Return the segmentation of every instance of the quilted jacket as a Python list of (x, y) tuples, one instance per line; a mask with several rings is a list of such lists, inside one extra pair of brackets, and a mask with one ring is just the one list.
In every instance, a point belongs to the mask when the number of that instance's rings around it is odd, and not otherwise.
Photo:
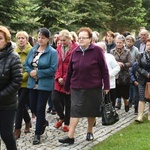
[(14, 52), (12, 47), (11, 44), (8, 44), (4, 49), (0, 50), (0, 110), (9, 110), (16, 109), (17, 107), (17, 101), (18, 103), (17, 94), (19, 88), (20, 88), (22, 81), (22, 66), (20, 58), (18, 54)]

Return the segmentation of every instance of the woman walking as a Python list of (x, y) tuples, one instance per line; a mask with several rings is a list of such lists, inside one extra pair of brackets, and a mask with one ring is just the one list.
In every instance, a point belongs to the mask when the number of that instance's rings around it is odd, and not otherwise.
[[(137, 65), (137, 69), (136, 69), (138, 73), (138, 80), (137, 78), (138, 84), (138, 88), (139, 98), (138, 111), (138, 115), (135, 121), (139, 123), (143, 122), (143, 115), (145, 108), (145, 104), (147, 101), (145, 97), (144, 91), (145, 91), (146, 82), (150, 82), (150, 39), (149, 37), (146, 41), (146, 50), (142, 53), (140, 54)], [(148, 120), (150, 120), (150, 101), (148, 101), (149, 103)]]
[(63, 30), (59, 33), (59, 37), (61, 41), (61, 45), (57, 47), (58, 55), (58, 68), (55, 75), (55, 89), (52, 94), (54, 106), (56, 110), (59, 117), (59, 120), (55, 123), (54, 127), (56, 128), (60, 128), (64, 122), (63, 128), (62, 126), (62, 131), (67, 132), (69, 131), (70, 114), (70, 110), (71, 104), (70, 94), (66, 94), (66, 92), (64, 89), (64, 85), (66, 78), (67, 71), (70, 58), (71, 55), (73, 51), (78, 45), (73, 41), (72, 42), (72, 37), (69, 31), (67, 30)]
[[(16, 112), (15, 126), (14, 135), (16, 139), (20, 138), (21, 132), (22, 123), (22, 119), (24, 119), (25, 123), (25, 128), (24, 132), (27, 133), (31, 132), (30, 131), (31, 123), (31, 119), (27, 109), (26, 106), (27, 103), (29, 98), (29, 92), (27, 88), (27, 85), (28, 75), (23, 68), (23, 79), (21, 87), (19, 90), (18, 95), (18, 101), (19, 99), (17, 113)], [(32, 47), (29, 43), (28, 41), (29, 35), (24, 31), (19, 31), (16, 35), (16, 37), (18, 41), (18, 43), (14, 51), (18, 53), (21, 59), (22, 64), (24, 64), (26, 58), (29, 52)]]
[(90, 43), (92, 42), (92, 31), (90, 28), (84, 27), (79, 29), (78, 34), (79, 45), (72, 53), (68, 69), (65, 85), (66, 95), (67, 93), (68, 95), (71, 88), (71, 115), (68, 136), (63, 138), (59, 140), (59, 142), (64, 143), (73, 144), (74, 142), (74, 135), (76, 127), (79, 121), (79, 118), (86, 117), (87, 117), (88, 121), (88, 126), (87, 130), (86, 139), (88, 141), (90, 141), (94, 139), (93, 132), (93, 126), (95, 121), (95, 117), (100, 117), (101, 115), (100, 109), (102, 101), (102, 87), (104, 87), (104, 90), (106, 94), (109, 92), (109, 75), (107, 65), (106, 63), (104, 54), (102, 49), (94, 44)]
[(50, 31), (46, 28), (40, 28), (37, 33), (38, 35), (38, 44), (33, 47), (30, 51), (25, 62), (24, 66), (29, 75), (27, 86), (28, 89), (29, 87), (29, 97), (31, 110), (36, 116), (36, 123), (35, 134), (33, 142), (34, 146), (35, 145), (40, 143), (40, 137), (44, 132), (47, 125), (48, 127), (48, 122), (45, 117), (45, 110), (47, 102), (47, 101), (53, 90), (54, 86), (54, 77), (57, 67), (57, 51), (51, 47), (49, 43), (50, 35)]
[(17, 150), (16, 143), (13, 132), (13, 129), (15, 114), (17, 107), (18, 98), (17, 97), (19, 88), (20, 88), (22, 80), (22, 66), (21, 61), (18, 54), (14, 52), (12, 47), (11, 40), (11, 36), (9, 31), (6, 27), (2, 26), (0, 26), (0, 133), (1, 137), (4, 142), (6, 146), (7, 150)]

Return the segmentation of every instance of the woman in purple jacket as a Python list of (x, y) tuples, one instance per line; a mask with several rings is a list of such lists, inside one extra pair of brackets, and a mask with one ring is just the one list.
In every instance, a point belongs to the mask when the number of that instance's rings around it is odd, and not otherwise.
[(79, 118), (86, 117), (87, 117), (88, 121), (88, 126), (86, 140), (90, 141), (94, 139), (93, 134), (93, 125), (95, 121), (95, 117), (100, 117), (101, 115), (100, 108), (102, 101), (102, 87), (107, 95), (108, 92), (110, 87), (109, 86), (109, 76), (108, 69), (106, 64), (104, 55), (103, 50), (99, 47), (93, 44), (91, 44), (92, 38), (92, 31), (90, 28), (84, 27), (80, 29), (79, 28), (78, 34), (79, 46), (74, 50), (70, 59), (65, 85), (65, 87), (66, 93), (70, 91), (71, 88), (71, 111), (70, 126), (68, 134), (68, 136), (59, 140), (59, 142), (64, 143), (73, 144), (74, 142), (74, 135), (75, 129), (79, 121)]

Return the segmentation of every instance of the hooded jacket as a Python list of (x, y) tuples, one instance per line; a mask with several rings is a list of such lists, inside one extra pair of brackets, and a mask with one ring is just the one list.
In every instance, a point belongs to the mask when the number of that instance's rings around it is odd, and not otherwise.
[(5, 48), (0, 51), (0, 110), (12, 110), (17, 108), (17, 93), (19, 88), (20, 88), (22, 81), (22, 66), (20, 58), (18, 54), (14, 52), (12, 47), (10, 42)]

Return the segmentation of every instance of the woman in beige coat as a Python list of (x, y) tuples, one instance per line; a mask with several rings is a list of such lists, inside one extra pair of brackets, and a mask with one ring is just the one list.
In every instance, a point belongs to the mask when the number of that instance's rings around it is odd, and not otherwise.
[[(110, 53), (113, 54), (121, 69), (118, 76), (116, 88), (117, 97), (119, 98), (123, 98), (125, 107), (125, 111), (128, 112), (129, 110), (128, 97), (129, 99), (129, 92), (130, 80), (129, 69), (132, 65), (132, 59), (130, 51), (124, 47), (125, 37), (122, 35), (118, 35), (116, 38), (115, 43), (116, 41), (116, 47), (113, 49), (112, 49)], [(127, 80), (123, 83), (124, 82), (120, 82), (120, 77), (123, 77), (125, 79), (127, 76)]]

